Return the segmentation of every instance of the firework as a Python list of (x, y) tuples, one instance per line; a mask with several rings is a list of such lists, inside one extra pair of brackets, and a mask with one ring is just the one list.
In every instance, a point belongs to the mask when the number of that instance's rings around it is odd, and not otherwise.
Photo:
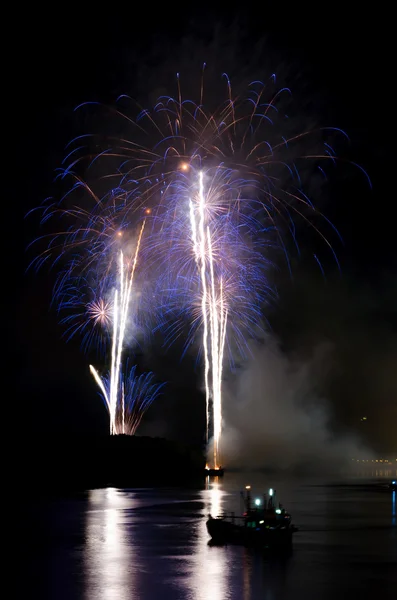
[[(261, 327), (265, 305), (275, 297), (269, 276), (271, 249), (283, 252), (288, 264), (288, 235), (297, 246), (295, 222), (299, 219), (313, 227), (334, 255), (331, 243), (318, 225), (319, 212), (302, 188), (300, 167), (310, 162), (324, 174), (328, 163), (334, 165), (337, 156), (324, 136), (339, 131), (333, 128), (295, 132), (282, 109), (282, 98), (291, 96), (290, 89), (275, 90), (275, 76), (267, 82), (253, 81), (246, 94), (234, 97), (229, 79), (225, 76), (227, 93), (224, 102), (213, 109), (204, 100), (204, 88), (201, 80), (198, 102), (183, 100), (179, 84), (177, 97), (162, 96), (151, 110), (139, 110), (135, 119), (121, 105), (132, 101), (126, 96), (119, 97), (116, 107), (109, 108), (118, 128), (121, 122), (125, 135), (83, 135), (72, 141), (59, 176), (61, 182), (73, 181), (59, 203), (49, 202), (43, 207), (43, 223), (60, 216), (63, 224), (36, 259), (37, 266), (49, 261), (62, 261), (65, 266), (56, 288), (56, 300), (72, 309), (73, 303), (85, 305), (77, 320), (69, 322), (73, 332), (86, 330), (77, 324), (79, 317), (95, 328), (109, 329), (108, 310), (112, 311), (111, 371), (106, 394), (113, 432), (118, 427), (116, 414), (120, 396), (121, 358), (129, 301), (129, 280), (124, 271), (121, 247), (144, 218), (146, 225), (139, 272), (140, 305), (148, 319), (147, 328), (162, 330), (167, 344), (171, 344), (185, 331), (184, 322), (190, 322), (183, 351), (190, 347), (200, 331), (207, 404), (207, 425), (212, 401), (214, 448), (214, 463), (218, 463), (222, 416), (222, 375), (225, 351), (232, 361), (235, 348), (244, 356), (248, 338), (255, 336)], [(80, 289), (79, 281), (88, 281), (90, 273), (95, 273), (101, 283), (83, 298), (72, 291)], [(118, 287), (108, 305), (108, 296), (101, 291)], [(311, 135), (316, 142), (306, 151)], [(323, 222), (334, 230), (326, 218)]]
[(87, 310), (89, 317), (93, 322), (95, 326), (100, 326), (104, 328), (109, 328), (111, 321), (111, 308), (112, 306), (110, 302), (106, 301), (102, 298), (100, 298), (96, 301), (92, 301), (88, 302), (87, 306)]
[(154, 377), (153, 373), (146, 373), (139, 376), (136, 375), (136, 368), (134, 365), (124, 378), (122, 389), (123, 393), (121, 410), (116, 415), (116, 431), (130, 435), (134, 435), (139, 425), (144, 414), (151, 404), (157, 398), (165, 384), (159, 384), (154, 382)]
[[(247, 94), (233, 98), (230, 82), (225, 75), (228, 93), (225, 101), (212, 112), (203, 103), (203, 87), (200, 85), (200, 101), (183, 100), (179, 90), (177, 98), (162, 95), (152, 110), (140, 110), (135, 120), (122, 111), (119, 105), (129, 100), (127, 96), (120, 96), (116, 108), (109, 108), (116, 122), (120, 121), (126, 133), (122, 137), (109, 135), (82, 135), (71, 142), (58, 178), (63, 183), (72, 182), (60, 202), (47, 201), (43, 208), (43, 224), (59, 217), (64, 226), (49, 235), (50, 243), (35, 259), (36, 265), (70, 255), (69, 271), (79, 276), (100, 263), (107, 266), (100, 271), (104, 274), (115, 256), (121, 240), (128, 238), (128, 231), (142, 218), (150, 217), (154, 227), (170, 228), (164, 217), (178, 218), (179, 190), (184, 181), (179, 175), (189, 176), (191, 169), (207, 171), (216, 169), (223, 172), (224, 181), (218, 191), (235, 188), (234, 206), (230, 202), (230, 193), (220, 194), (213, 206), (218, 213), (233, 209), (248, 226), (252, 217), (259, 220), (262, 232), (271, 233), (274, 245), (285, 248), (284, 238), (286, 231), (295, 238), (294, 218), (300, 218), (315, 228), (319, 212), (303, 191), (298, 164), (323, 161), (334, 164), (336, 157), (332, 147), (324, 140), (316, 151), (307, 151), (303, 141), (313, 135), (317, 146), (319, 133), (336, 132), (335, 128), (285, 133), (291, 122), (281, 110), (282, 97), (292, 95), (288, 88), (276, 89), (274, 76), (266, 83), (255, 81), (248, 86)], [(323, 239), (329, 244), (323, 233), (318, 230)], [(326, 164), (320, 170), (325, 173)]]
[[(222, 397), (221, 393), (223, 358), (227, 319), (227, 307), (224, 299), (222, 277), (218, 282), (215, 278), (212, 232), (209, 225), (206, 225), (206, 206), (203, 176), (203, 171), (199, 172), (199, 190), (196, 205), (191, 201), (190, 207), (192, 234), (192, 238), (196, 260), (200, 272), (202, 288), (203, 343), (205, 362), (205, 376), (207, 427), (207, 442), (208, 440), (209, 406), (211, 398), (213, 405), (214, 468), (218, 467), (220, 437), (221, 433)], [(209, 385), (209, 373), (211, 368), (212, 385)], [(208, 324), (207, 311), (209, 311), (209, 327)]]
[[(119, 402), (122, 355), (125, 337), (131, 294), (137, 262), (145, 221), (144, 221), (141, 227), (137, 242), (134, 256), (132, 262), (125, 269), (123, 252), (121, 250), (119, 256), (120, 260), (119, 289), (115, 289), (114, 300), (113, 329), (109, 389), (106, 393), (105, 398), (108, 407), (110, 418), (110, 434), (116, 434), (116, 410)], [(90, 365), (91, 371), (102, 392), (104, 393), (103, 385), (95, 369)], [(124, 400), (121, 405), (124, 406)]]
[(55, 289), (54, 298), (54, 303), (57, 302), (58, 312), (60, 316), (60, 323), (65, 326), (65, 336), (68, 341), (75, 336), (82, 336), (82, 347), (85, 352), (93, 348), (101, 354), (105, 354), (111, 337), (113, 315), (114, 311), (114, 288), (116, 284), (113, 276), (99, 277), (95, 272), (89, 272), (84, 276), (71, 276), (68, 269), (59, 275)]
[[(136, 373), (136, 365), (129, 369), (127, 363), (126, 374), (121, 374), (120, 381), (118, 399), (114, 413), (114, 423), (113, 434), (135, 435), (137, 429), (145, 412), (159, 395), (162, 389), (165, 384), (161, 384), (155, 383), (154, 374), (150, 372), (138, 376)], [(111, 395), (112, 377), (110, 373), (102, 379), (94, 367), (90, 364), (90, 370), (94, 378), (100, 389), (100, 393), (110, 417), (112, 412), (111, 401)]]

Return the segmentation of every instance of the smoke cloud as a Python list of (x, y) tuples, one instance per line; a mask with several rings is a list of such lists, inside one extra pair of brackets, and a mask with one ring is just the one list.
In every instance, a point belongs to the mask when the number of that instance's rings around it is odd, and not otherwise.
[(326, 344), (317, 346), (310, 360), (289, 357), (282, 352), (276, 339), (267, 339), (265, 346), (257, 344), (252, 348), (252, 357), (245, 366), (225, 383), (223, 436), (222, 443), (224, 464), (231, 468), (273, 469), (334, 470), (351, 463), (351, 459), (364, 453), (369, 459), (372, 454), (354, 435), (338, 434), (333, 431), (331, 407), (320, 392), (321, 382), (332, 368), (332, 345)]

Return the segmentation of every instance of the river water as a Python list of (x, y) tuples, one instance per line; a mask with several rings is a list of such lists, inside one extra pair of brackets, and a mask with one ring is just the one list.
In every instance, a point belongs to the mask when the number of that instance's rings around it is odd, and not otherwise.
[[(223, 479), (205, 481), (201, 489), (121, 489), (109, 488), (49, 499), (34, 497), (27, 489), (21, 498), (21, 530), (18, 546), (20, 574), (14, 588), (17, 598), (112, 600), (157, 599), (210, 600), (302, 599), (307, 600), (361, 598), (397, 599), (397, 550), (396, 495), (381, 485), (396, 475), (394, 470), (386, 473), (362, 474), (348, 480), (304, 480), (226, 473)], [(276, 488), (278, 499), (291, 513), (299, 531), (295, 536), (292, 556), (283, 559), (265, 556), (261, 552), (239, 547), (210, 547), (205, 524), (208, 513), (216, 514), (224, 510), (240, 510), (240, 489), (250, 483), (254, 493), (262, 494), (269, 486)]]

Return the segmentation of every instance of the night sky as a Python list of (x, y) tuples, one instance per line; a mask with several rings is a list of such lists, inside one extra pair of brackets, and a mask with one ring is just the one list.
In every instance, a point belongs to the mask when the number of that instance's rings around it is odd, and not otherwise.
[[(282, 264), (277, 277), (279, 299), (266, 316), (283, 354), (305, 361), (323, 344), (331, 346), (331, 366), (318, 384), (328, 403), (334, 431), (357, 431), (377, 450), (396, 450), (397, 401), (397, 293), (395, 235), (395, 99), (393, 95), (393, 35), (391, 18), (384, 14), (350, 15), (324, 4), (318, 13), (277, 13), (204, 14), (194, 5), (195, 14), (185, 5), (154, 16), (154, 10), (96, 15), (62, 13), (62, 17), (33, 13), (14, 25), (13, 44), (6, 59), (8, 73), (3, 92), (7, 107), (3, 117), (12, 148), (7, 155), (5, 208), (11, 207), (12, 217), (2, 224), (9, 245), (3, 261), (11, 261), (17, 299), (9, 303), (16, 312), (13, 361), (17, 367), (16, 390), (10, 392), (19, 428), (23, 434), (107, 432), (108, 419), (87, 369), (88, 360), (80, 350), (78, 339), (66, 344), (50, 301), (54, 276), (45, 269), (38, 274), (25, 273), (29, 260), (24, 248), (40, 233), (35, 219), (24, 220), (24, 214), (54, 192), (53, 175), (64, 155), (64, 147), (81, 125), (72, 109), (88, 99), (111, 103), (120, 93), (127, 93), (150, 105), (164, 86), (173, 91), (178, 70), (188, 90), (197, 83), (204, 60), (215, 73), (226, 71), (234, 81), (252, 75), (255, 79), (274, 72), (292, 88), (297, 110), (317, 123), (346, 129), (352, 142), (343, 155), (364, 167), (372, 179), (372, 191), (360, 171), (347, 165), (337, 169), (328, 188), (317, 195), (326, 214), (339, 230), (345, 242), (334, 247), (342, 269), (340, 274), (333, 260), (325, 258), (325, 281), (311, 257), (319, 242), (309, 235), (303, 239), (301, 259), (293, 258), (292, 278)], [(168, 392), (149, 410), (148, 419), (152, 432), (190, 441), (202, 439), (204, 397), (200, 394), (201, 374), (193, 355), (179, 361), (179, 347), (166, 352), (153, 341), (152, 347), (138, 357), (141, 365), (154, 370), (160, 377), (169, 379)]]

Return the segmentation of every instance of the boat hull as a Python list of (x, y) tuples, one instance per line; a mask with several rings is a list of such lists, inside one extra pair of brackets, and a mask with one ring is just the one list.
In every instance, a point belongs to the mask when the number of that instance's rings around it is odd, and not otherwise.
[(296, 528), (292, 526), (272, 529), (263, 527), (259, 528), (251, 528), (218, 518), (211, 518), (206, 523), (208, 532), (213, 542), (219, 544), (235, 544), (249, 546), (256, 546), (272, 548), (276, 548), (288, 550), (292, 547), (292, 538)]

